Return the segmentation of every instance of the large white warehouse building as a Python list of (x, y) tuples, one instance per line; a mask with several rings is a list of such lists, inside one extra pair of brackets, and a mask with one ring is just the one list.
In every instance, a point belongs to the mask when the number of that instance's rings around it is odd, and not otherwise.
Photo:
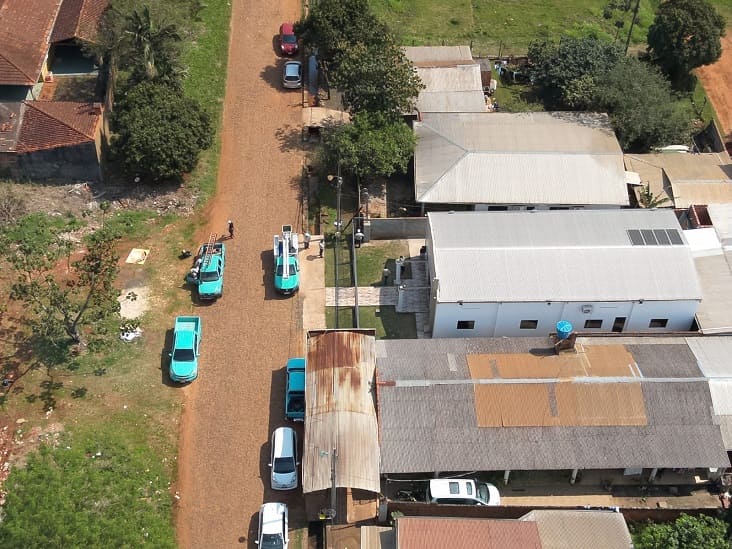
[(431, 284), (430, 317), (433, 337), (541, 336), (554, 332), (558, 321), (567, 320), (580, 332), (638, 332), (651, 333), (685, 331), (691, 328), (702, 295), (691, 252), (673, 210), (618, 210), (485, 212), (438, 212), (429, 214), (426, 240)]

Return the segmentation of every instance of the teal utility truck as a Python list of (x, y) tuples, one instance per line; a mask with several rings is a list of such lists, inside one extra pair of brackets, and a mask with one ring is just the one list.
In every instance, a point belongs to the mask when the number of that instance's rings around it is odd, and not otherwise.
[(170, 353), (170, 362), (169, 375), (172, 382), (185, 383), (195, 380), (198, 374), (198, 360), (202, 330), (200, 316), (178, 316), (175, 321), (172, 349)]
[(223, 292), (224, 274), (226, 259), (226, 248), (223, 242), (217, 242), (215, 234), (212, 234), (207, 243), (201, 246), (193, 267), (188, 277), (189, 282), (197, 286), (198, 295), (201, 300), (215, 300), (222, 296)]
[(274, 235), (273, 239), (274, 243), (274, 265), (275, 269), (274, 278), (274, 287), (280, 293), (286, 295), (291, 295), (298, 291), (299, 287), (299, 276), (298, 241), (297, 234), (292, 232), (292, 225), (282, 225), (282, 235)]
[(305, 413), (305, 376), (306, 358), (291, 358), (287, 361), (286, 368), (287, 379), (286, 384), (285, 406), (286, 418), (295, 421), (304, 421)]

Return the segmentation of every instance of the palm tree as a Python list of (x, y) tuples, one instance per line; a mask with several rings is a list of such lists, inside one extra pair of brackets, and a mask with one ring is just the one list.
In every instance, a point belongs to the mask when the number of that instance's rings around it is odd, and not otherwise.
[(644, 208), (656, 208), (670, 201), (669, 197), (662, 197), (658, 195), (654, 195), (650, 188), (650, 183), (648, 183), (644, 186), (641, 186), (638, 199), (640, 206)]
[(152, 19), (148, 6), (144, 6), (142, 12), (135, 10), (126, 17), (124, 32), (128, 38), (132, 61), (138, 64), (137, 71), (142, 73), (146, 79), (151, 80), (163, 77), (170, 77), (177, 69), (177, 54), (174, 44), (181, 42), (181, 38), (175, 25), (159, 25)]

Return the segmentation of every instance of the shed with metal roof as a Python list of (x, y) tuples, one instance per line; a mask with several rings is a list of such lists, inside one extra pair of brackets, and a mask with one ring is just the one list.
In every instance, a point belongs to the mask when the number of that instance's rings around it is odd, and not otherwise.
[[(306, 401), (304, 445), (302, 467), (302, 484), (309, 516), (317, 517), (324, 508), (341, 516), (345, 510), (350, 519), (359, 517), (361, 512), (374, 517), (376, 509), (376, 496), (380, 491), (378, 430), (376, 417), (374, 388), (375, 355), (373, 330), (322, 330), (308, 332), (305, 397)], [(331, 504), (330, 494), (334, 483), (340, 495), (335, 508)]]

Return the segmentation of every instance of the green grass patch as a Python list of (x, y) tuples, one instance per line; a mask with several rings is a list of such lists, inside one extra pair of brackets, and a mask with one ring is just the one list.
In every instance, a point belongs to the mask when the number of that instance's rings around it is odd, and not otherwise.
[(378, 307), (359, 307), (359, 319), (361, 328), (372, 328), (376, 330), (376, 335), (377, 339), (417, 339), (416, 326), (414, 314), (408, 313), (397, 313), (395, 306), (382, 306)]
[(200, 189), (199, 201), (204, 202), (215, 193), (221, 147), (220, 129), (222, 122), (223, 104), (226, 83), (231, 2), (227, 0), (211, 0), (205, 3), (200, 15), (203, 30), (198, 37), (194, 46), (187, 50), (184, 60), (190, 72), (183, 85), (186, 95), (199, 101), (210, 115), (216, 128), (216, 138), (211, 148), (203, 152), (197, 168), (193, 173), (188, 183)]
[(400, 256), (409, 256), (409, 250), (407, 242), (400, 240), (393, 240), (391, 241), (373, 241), (356, 250), (357, 257), (358, 277), (358, 282), (359, 286), (376, 286), (381, 285), (383, 278), (383, 270), (385, 266), (391, 270), (392, 278), (396, 272), (395, 260)]
[(52, 444), (42, 444), (39, 452), (31, 455), (24, 468), (15, 468), (7, 481), (8, 495), (0, 525), (0, 544), (4, 547), (135, 547), (141, 546), (176, 547), (172, 522), (172, 505), (169, 491), (170, 477), (157, 456), (147, 445), (147, 441), (137, 438), (135, 428), (125, 432), (117, 425), (101, 424), (48, 438)]
[[(415, 316), (411, 313), (397, 313), (394, 306), (359, 307), (359, 328), (374, 328), (377, 339), (416, 339), (417, 335), (416, 330)], [(326, 326), (330, 329), (342, 328), (354, 328), (354, 307), (339, 307), (337, 316), (335, 307), (326, 307)], [(339, 321), (336, 326), (336, 317)]]
[(166, 219), (159, 219), (155, 211), (148, 210), (124, 210), (106, 214), (104, 221), (105, 226), (118, 232), (123, 238), (140, 239), (149, 237), (153, 229), (158, 223), (165, 224)]
[(545, 110), (543, 105), (530, 85), (518, 84), (505, 84), (500, 81), (493, 97), (494, 101), (498, 103), (501, 112), (533, 112)]
[[(607, 4), (607, 0), (567, 0), (551, 2), (535, 0), (517, 0), (505, 2), (494, 2), (490, 0), (452, 0), (439, 2), (432, 0), (371, 0), (370, 4), (375, 13), (391, 27), (404, 45), (471, 45), (475, 56), (525, 54), (532, 40), (558, 40), (563, 34), (600, 36), (625, 42), (630, 24), (631, 14), (624, 14), (625, 27), (618, 32), (614, 24), (617, 18), (603, 19), (603, 9)], [(642, 0), (637, 23), (630, 43), (635, 44), (645, 42), (648, 26), (652, 23), (655, 10), (658, 4), (658, 0)], [(716, 0), (715, 4), (722, 5), (723, 0)]]

